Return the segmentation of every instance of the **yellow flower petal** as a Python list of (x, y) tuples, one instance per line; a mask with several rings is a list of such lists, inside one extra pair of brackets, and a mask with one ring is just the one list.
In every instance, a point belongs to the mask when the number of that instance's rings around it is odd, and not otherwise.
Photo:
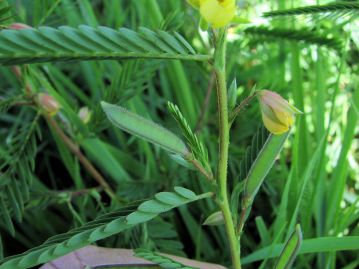
[(274, 110), (274, 112), (278, 120), (284, 125), (285, 125), (289, 127), (293, 125), (294, 121), (294, 115), (293, 113), (289, 113), (285, 111), (278, 110)]
[(270, 132), (276, 135), (278, 135), (287, 132), (289, 129), (289, 127), (277, 122), (272, 121), (272, 120), (263, 113), (262, 114), (262, 119), (265, 126)]
[(200, 12), (202, 17), (215, 28), (219, 28), (224, 26), (228, 24), (233, 18), (235, 14), (235, 9), (236, 9), (234, 0), (221, 0), (223, 1), (215, 0), (200, 0)]
[(275, 134), (280, 134), (289, 130), (290, 127), (294, 124), (295, 116), (300, 111), (290, 104), (278, 94), (274, 92), (266, 90), (263, 90), (258, 93), (262, 115), (263, 120), (265, 125), (269, 131)]

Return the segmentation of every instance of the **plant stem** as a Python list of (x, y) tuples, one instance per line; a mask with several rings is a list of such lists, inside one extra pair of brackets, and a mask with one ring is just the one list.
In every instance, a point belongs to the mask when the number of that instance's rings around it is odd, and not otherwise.
[(230, 124), (231, 126), (235, 119), (239, 114), (245, 106), (247, 106), (250, 102), (257, 94), (256, 93), (254, 94), (249, 96), (244, 99), (233, 111), (230, 115), (229, 118), (229, 119)]
[(241, 269), (239, 240), (237, 238), (229, 203), (227, 185), (228, 147), (229, 149), (229, 133), (228, 110), (227, 91), (225, 69), (226, 39), (227, 28), (220, 31), (218, 39), (216, 43), (214, 70), (216, 75), (217, 87), (217, 96), (219, 119), (219, 150), (218, 173), (219, 197), (219, 203), (224, 219), (227, 236), (229, 241), (233, 266), (236, 269)]
[(103, 188), (106, 192), (111, 198), (116, 199), (116, 196), (114, 192), (106, 181), (105, 179), (80, 150), (78, 146), (66, 135), (57, 123), (51, 116), (47, 115), (46, 114), (46, 119), (48, 123), (58, 135), (63, 142), (72, 153), (77, 157), (84, 167), (92, 176)]

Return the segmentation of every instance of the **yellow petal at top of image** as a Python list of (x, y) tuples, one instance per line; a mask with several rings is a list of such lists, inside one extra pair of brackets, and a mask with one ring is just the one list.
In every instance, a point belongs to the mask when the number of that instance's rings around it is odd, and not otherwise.
[(233, 18), (235, 14), (236, 9), (235, 0), (199, 0), (200, 9), (200, 13), (203, 18), (210, 24), (215, 28), (219, 28), (227, 25)]

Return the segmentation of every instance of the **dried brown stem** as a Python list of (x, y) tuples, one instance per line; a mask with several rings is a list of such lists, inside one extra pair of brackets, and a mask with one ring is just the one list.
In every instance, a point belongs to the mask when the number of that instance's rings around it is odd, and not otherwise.
[(195, 133), (198, 133), (202, 128), (205, 117), (206, 114), (208, 110), (209, 104), (213, 90), (215, 81), (215, 74), (216, 73), (212, 72), (208, 85), (205, 98), (202, 104), (201, 109), (200, 115), (197, 121), (195, 129)]
[(232, 124), (235, 119), (239, 114), (245, 106), (247, 106), (250, 102), (256, 95), (256, 93), (253, 94), (245, 98), (231, 113), (229, 117), (230, 125)]
[(106, 192), (111, 198), (115, 198), (116, 196), (114, 192), (104, 178), (92, 164), (81, 151), (77, 145), (66, 135), (57, 123), (51, 116), (47, 115), (45, 117), (48, 123), (58, 135), (63, 142), (67, 147), (79, 160), (84, 167), (92, 176), (103, 188)]

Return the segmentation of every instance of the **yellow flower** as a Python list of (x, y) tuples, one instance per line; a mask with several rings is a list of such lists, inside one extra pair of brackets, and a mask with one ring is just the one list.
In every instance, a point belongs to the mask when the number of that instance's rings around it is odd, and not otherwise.
[(235, 14), (236, 7), (235, 0), (204, 0), (192, 1), (194, 5), (199, 4), (200, 13), (203, 18), (210, 24), (215, 28), (219, 28), (224, 26), (228, 24), (233, 18)]
[(274, 92), (266, 90), (263, 90), (258, 93), (263, 122), (266, 128), (272, 133), (278, 135), (288, 131), (291, 126), (294, 124), (295, 114), (302, 114), (302, 112), (289, 103), (278, 94)]

